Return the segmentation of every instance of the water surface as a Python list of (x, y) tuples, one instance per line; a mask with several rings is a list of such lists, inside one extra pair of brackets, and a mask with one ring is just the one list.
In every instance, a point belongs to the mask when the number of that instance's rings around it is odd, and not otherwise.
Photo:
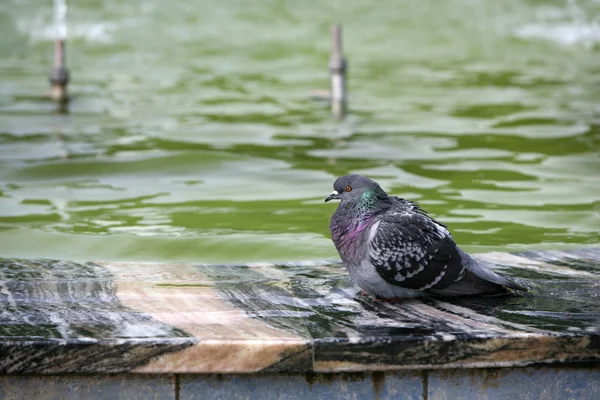
[[(289, 1), (97, 1), (68, 2), (68, 63), (72, 73), (70, 113), (61, 115), (42, 96), (47, 93), (53, 34), (51, 2), (11, 0), (0, 12), (0, 256), (121, 260), (193, 260), (203, 262), (235, 262), (338, 258), (326, 228), (335, 205), (322, 203), (336, 176), (350, 172), (368, 174), (393, 194), (418, 201), (435, 217), (449, 225), (455, 238), (467, 251), (550, 249), (576, 247), (600, 243), (600, 1), (418, 1), (406, 2), (326, 1), (312, 4)], [(332, 120), (326, 107), (309, 99), (310, 90), (327, 88), (330, 24), (343, 23), (345, 47), (350, 66), (351, 116), (342, 124)]]

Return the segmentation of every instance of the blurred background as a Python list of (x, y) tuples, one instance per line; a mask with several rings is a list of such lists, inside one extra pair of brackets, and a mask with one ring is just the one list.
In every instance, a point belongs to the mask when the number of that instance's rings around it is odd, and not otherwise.
[[(284, 1), (116, 0), (67, 2), (67, 63), (71, 73), (69, 113), (58, 113), (54, 104), (43, 97), (48, 92), (54, 34), (52, 1), (4, 0), (0, 13), (0, 257), (46, 257), (68, 259), (240, 262), (339, 258), (328, 234), (328, 223), (336, 205), (322, 203), (337, 176), (351, 172), (369, 175), (392, 194), (418, 201), (429, 213), (449, 226), (457, 242), (471, 252), (569, 248), (600, 243), (600, 0), (449, 0), (373, 1), (347, 0), (310, 2)], [(310, 99), (311, 89), (327, 89), (331, 23), (343, 24), (345, 53), (349, 63), (349, 115), (344, 122), (335, 122), (327, 105)]]

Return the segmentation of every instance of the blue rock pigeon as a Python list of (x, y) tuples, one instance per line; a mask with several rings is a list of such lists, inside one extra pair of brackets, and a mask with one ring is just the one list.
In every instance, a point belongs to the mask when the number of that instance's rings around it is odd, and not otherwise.
[(336, 199), (341, 201), (331, 219), (330, 230), (333, 241), (353, 281), (367, 293), (381, 299), (416, 297), (427, 293), (440, 296), (492, 295), (511, 292), (509, 289), (527, 290), (513, 281), (495, 273), (476, 261), (458, 247), (446, 227), (429, 216), (416, 204), (398, 197), (390, 196), (374, 181), (361, 175), (347, 175), (338, 178), (334, 184), (334, 191), (324, 202)]

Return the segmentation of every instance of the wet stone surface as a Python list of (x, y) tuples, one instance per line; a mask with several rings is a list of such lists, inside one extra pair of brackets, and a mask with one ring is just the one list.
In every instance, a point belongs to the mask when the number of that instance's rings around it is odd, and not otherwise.
[(406, 369), (521, 366), (542, 363), (550, 364), (595, 363), (600, 362), (600, 248), (557, 252), (495, 253), (479, 254), (476, 258), (529, 287), (530, 292), (500, 297), (451, 299), (427, 298), (384, 303), (362, 295), (349, 283), (346, 272), (339, 263), (313, 262), (283, 264), (213, 265), (185, 264), (79, 262), (0, 259), (0, 373), (105, 373), (128, 372), (163, 373), (336, 372), (352, 372)]

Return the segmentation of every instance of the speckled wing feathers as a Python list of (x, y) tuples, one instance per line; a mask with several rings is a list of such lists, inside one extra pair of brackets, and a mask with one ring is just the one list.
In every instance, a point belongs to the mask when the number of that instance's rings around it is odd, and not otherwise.
[(369, 244), (369, 258), (379, 275), (388, 283), (410, 289), (425, 290), (432, 288), (441, 288), (458, 280), (464, 275), (465, 270), (462, 264), (462, 259), (450, 235), (444, 227), (422, 213), (407, 210), (387, 214), (382, 217)]

